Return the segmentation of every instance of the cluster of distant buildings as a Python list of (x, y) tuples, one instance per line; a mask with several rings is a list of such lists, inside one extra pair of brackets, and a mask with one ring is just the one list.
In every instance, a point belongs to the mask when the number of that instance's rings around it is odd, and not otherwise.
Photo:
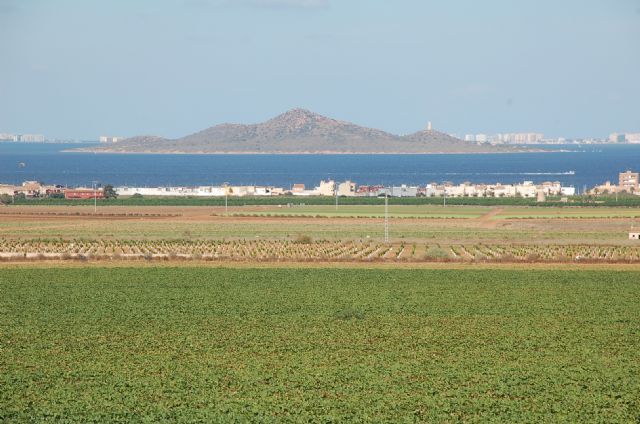
[[(173, 187), (169, 186), (161, 187), (115, 187), (114, 190), (118, 196), (165, 196), (188, 197), (214, 197), (231, 196), (235, 197), (254, 196), (275, 196), (288, 195), (305, 197), (312, 196), (370, 197), (522, 197), (544, 200), (546, 196), (558, 195), (569, 196), (576, 194), (574, 187), (563, 187), (560, 182), (546, 182), (538, 184), (528, 181), (517, 184), (474, 184), (467, 182), (459, 184), (447, 183), (432, 183), (421, 186), (403, 185), (392, 186), (374, 185), (359, 185), (352, 181), (336, 182), (332, 180), (323, 181), (317, 186), (308, 189), (304, 184), (294, 184), (288, 188), (269, 186), (246, 185), (238, 186), (231, 185), (213, 186)], [(58, 185), (45, 185), (35, 181), (26, 181), (21, 185), (0, 184), (0, 195), (4, 194), (13, 196), (22, 194), (26, 197), (44, 197), (58, 194), (68, 199), (101, 199), (105, 197), (103, 188), (69, 188)]]
[(611, 143), (627, 143), (636, 144), (640, 143), (640, 133), (616, 133), (614, 132), (609, 135), (608, 141)]
[(100, 136), (99, 138), (99, 142), (102, 143), (116, 143), (120, 141), (124, 140), (125, 137), (115, 136)]
[(610, 134), (609, 137), (604, 139), (600, 138), (568, 139), (562, 137), (556, 138), (545, 138), (544, 134), (535, 132), (523, 132), (519, 133), (478, 134), (467, 134), (462, 137), (465, 141), (479, 143), (502, 144), (574, 144), (578, 143), (583, 144), (614, 144), (621, 143), (640, 144), (640, 133), (621, 133), (615, 132)]
[(403, 185), (394, 186), (372, 185), (358, 185), (350, 181), (337, 184), (330, 180), (321, 182), (320, 186), (306, 191), (302, 185), (295, 185), (291, 191), (291, 195), (318, 195), (322, 196), (335, 195), (349, 197), (381, 197), (387, 195), (393, 197), (512, 197), (518, 196), (532, 198), (553, 195), (575, 195), (575, 187), (563, 187), (560, 182), (546, 182), (538, 184), (528, 181), (516, 184), (473, 184), (469, 182), (454, 184), (449, 182), (441, 183), (431, 183), (419, 186)]
[[(43, 134), (22, 134), (4, 133), (0, 133), (0, 141), (21, 142), (44, 142), (48, 141)], [(121, 141), (125, 139), (125, 137), (115, 136), (100, 136), (99, 139), (100, 143), (116, 143)], [(63, 141), (69, 141), (68, 139)]]
[(372, 185), (359, 185), (352, 181), (336, 182), (332, 180), (321, 180), (319, 185), (309, 189), (303, 184), (294, 184), (288, 189), (280, 187), (268, 186), (233, 186), (229, 185), (219, 186), (175, 187), (115, 187), (117, 195), (130, 196), (136, 195), (149, 196), (269, 196), (289, 195), (305, 197), (312, 196), (369, 197), (484, 197), (522, 197), (544, 199), (544, 197), (557, 195), (570, 196), (575, 194), (575, 187), (563, 187), (560, 182), (546, 182), (538, 184), (528, 181), (517, 184), (474, 184), (467, 182), (459, 184), (447, 183), (438, 184), (432, 183), (421, 186), (401, 185), (394, 186)]
[(591, 194), (596, 194), (594, 195), (602, 194), (625, 193), (640, 195), (640, 173), (628, 170), (619, 174), (618, 184), (612, 184), (609, 180), (604, 183), (606, 184), (598, 185), (588, 191)]
[(33, 198), (57, 196), (64, 197), (67, 199), (101, 199), (105, 198), (104, 188), (86, 188), (82, 187), (76, 188), (71, 188), (60, 185), (49, 185), (36, 181), (25, 181), (20, 185), (0, 184), (0, 195), (17, 196), (23, 196), (27, 198)]
[(543, 142), (544, 138), (544, 135), (540, 133), (500, 133), (492, 135), (482, 134), (467, 134), (463, 137), (465, 141), (482, 143), (503, 144), (535, 144)]
[(24, 142), (42, 142), (46, 141), (45, 135), (39, 134), (18, 134), (4, 133), (0, 133), (0, 141)]
[[(271, 186), (246, 185), (194, 186), (133, 187), (125, 186), (113, 188), (116, 194), (122, 196), (135, 196), (215, 197), (230, 196), (236, 197), (253, 196), (275, 196), (288, 195), (305, 197), (312, 196), (369, 197), (484, 197), (514, 197), (535, 198), (539, 201), (544, 201), (547, 196), (572, 196), (577, 193), (573, 186), (564, 186), (559, 182), (545, 182), (537, 184), (530, 181), (514, 184), (475, 184), (468, 182), (457, 184), (449, 183), (431, 183), (419, 186), (407, 185), (386, 186), (382, 185), (359, 185), (352, 181), (337, 182), (330, 179), (320, 181), (319, 185), (308, 189), (303, 183), (294, 184), (287, 188)], [(105, 195), (102, 188), (70, 188), (59, 185), (46, 185), (36, 181), (26, 181), (20, 185), (0, 184), (0, 195), (23, 195), (27, 197), (44, 197), (54, 195), (63, 196), (68, 199), (103, 199)], [(588, 193), (593, 195), (624, 193), (640, 195), (640, 173), (628, 170), (619, 174), (618, 184), (612, 184), (609, 180), (604, 184), (593, 187)]]
[(8, 195), (10, 196), (23, 195), (30, 198), (39, 197), (44, 197), (56, 194), (63, 194), (65, 189), (62, 185), (46, 185), (36, 181), (25, 181), (20, 185), (0, 184), (0, 195)]

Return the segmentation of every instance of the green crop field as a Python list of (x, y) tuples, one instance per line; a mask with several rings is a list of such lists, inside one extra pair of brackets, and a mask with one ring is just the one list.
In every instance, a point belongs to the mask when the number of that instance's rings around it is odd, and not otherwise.
[(636, 272), (584, 271), (460, 270), (140, 268), (22, 268), (0, 268), (0, 420), (27, 422), (192, 421), (213, 422), (246, 421), (353, 421), (638, 422), (640, 416), (640, 281)]
[[(381, 218), (385, 216), (384, 205), (339, 205), (337, 209), (334, 205), (305, 205), (290, 207), (264, 207), (259, 210), (254, 210), (247, 212), (238, 207), (232, 214), (236, 216), (246, 215), (259, 216), (296, 216), (319, 217), (354, 217)], [(393, 205), (388, 208), (389, 217), (406, 218), (477, 218), (491, 211), (489, 207), (455, 206), (446, 208), (433, 205)]]
[[(352, 240), (382, 240), (384, 233), (384, 218), (367, 219), (274, 217), (256, 218), (213, 216), (208, 212), (204, 217), (193, 219), (186, 217), (154, 220), (135, 218), (112, 220), (103, 218), (85, 219), (69, 216), (50, 219), (37, 216), (30, 218), (6, 218), (0, 214), (0, 238), (11, 239), (53, 239), (154, 240), (195, 239), (210, 240), (253, 238), (258, 239), (275, 239), (294, 238), (300, 235), (309, 235), (315, 239)], [(558, 219), (502, 220), (495, 217), (489, 217), (483, 220), (465, 219), (405, 219), (391, 218), (389, 227), (390, 237), (393, 242), (408, 241), (423, 243), (532, 243), (545, 242), (561, 244), (629, 244), (628, 231), (635, 221), (631, 219), (602, 219), (596, 222), (585, 219)]]
[[(490, 219), (542, 219), (555, 218), (559, 219), (588, 218), (640, 218), (640, 209), (631, 207), (555, 207), (551, 206), (543, 207), (530, 206), (526, 207), (505, 206), (498, 209), (485, 206), (464, 206), (450, 205), (446, 207), (439, 205), (391, 205), (388, 209), (389, 216), (397, 218), (479, 218), (487, 214), (492, 214)], [(380, 218), (384, 217), (384, 205), (339, 205), (337, 209), (334, 205), (297, 205), (292, 207), (263, 206), (259, 209), (243, 210), (243, 207), (237, 207), (230, 214), (234, 216), (261, 216), (338, 217), (357, 217)]]
[[(539, 202), (534, 198), (512, 197), (448, 197), (446, 201), (448, 205), (490, 206), (502, 206), (506, 205), (519, 206), (588, 206), (603, 207), (640, 206), (640, 196), (628, 194), (621, 195), (617, 198), (612, 195), (586, 196), (569, 196), (566, 203), (558, 196), (549, 196), (545, 202)], [(225, 197), (201, 197), (147, 196), (141, 197), (121, 196), (117, 198), (98, 200), (98, 204), (106, 206), (220, 206), (225, 205)], [(239, 197), (231, 196), (226, 199), (227, 203), (232, 206), (255, 205), (285, 205), (289, 203), (297, 204), (304, 203), (308, 205), (331, 205), (335, 203), (334, 196), (287, 196), (245, 196)], [(16, 198), (15, 203), (21, 205), (93, 205), (94, 199), (77, 199), (69, 200), (62, 198)], [(389, 203), (399, 205), (439, 205), (443, 203), (443, 197), (389, 197)], [(383, 198), (373, 197), (341, 197), (339, 201), (343, 204), (356, 205), (379, 205), (384, 203)]]
[(500, 213), (496, 214), (495, 219), (536, 219), (555, 218), (559, 219), (574, 218), (636, 218), (640, 217), (640, 209), (631, 207), (620, 207), (616, 208), (608, 207), (568, 207), (560, 208), (554, 207), (542, 208), (530, 207), (526, 208), (510, 207), (505, 207)]

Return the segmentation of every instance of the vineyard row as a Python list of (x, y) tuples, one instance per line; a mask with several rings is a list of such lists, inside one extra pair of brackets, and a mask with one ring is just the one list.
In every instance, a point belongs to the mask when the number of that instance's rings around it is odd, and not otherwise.
[(324, 240), (300, 242), (289, 240), (127, 240), (34, 240), (0, 239), (0, 260), (64, 259), (95, 260), (131, 259), (162, 260), (193, 259), (201, 260), (306, 261), (368, 261), (377, 260), (400, 261), (449, 261), (472, 262), (640, 262), (640, 246), (570, 245), (484, 244), (430, 245), (411, 243), (403, 243), (391, 245), (369, 241), (365, 242), (349, 241), (330, 241)]

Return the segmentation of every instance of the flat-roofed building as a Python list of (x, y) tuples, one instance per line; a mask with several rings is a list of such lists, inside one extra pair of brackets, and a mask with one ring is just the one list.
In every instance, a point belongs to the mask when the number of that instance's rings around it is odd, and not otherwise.
[(7, 195), (13, 196), (16, 192), (17, 190), (16, 186), (12, 185), (4, 184), (0, 184), (0, 195), (4, 194)]
[(632, 193), (638, 192), (639, 182), (639, 173), (628, 170), (619, 174), (619, 187), (620, 191), (626, 191)]
[(594, 195), (605, 194), (612, 194), (618, 192), (618, 186), (617, 186), (609, 181), (606, 181), (605, 184), (595, 186), (595, 187), (588, 192), (591, 194), (596, 194)]
[(124, 137), (112, 136), (101, 136), (100, 135), (99, 140), (101, 143), (116, 143), (124, 139)]
[(68, 189), (64, 191), (65, 199), (103, 199), (105, 198), (103, 189), (81, 188), (76, 189)]
[(0, 133), (0, 140), (7, 141), (18, 141), (18, 136), (14, 135), (16, 134), (4, 133)]
[(609, 136), (609, 142), (614, 143), (624, 143), (626, 139), (624, 133), (611, 133)]
[(338, 195), (341, 196), (345, 196), (349, 197), (357, 195), (356, 194), (356, 183), (355, 183), (348, 180), (338, 185)]
[(303, 184), (293, 184), (291, 191), (293, 193), (300, 193), (305, 191), (305, 185)]
[(45, 140), (45, 136), (41, 134), (24, 134), (19, 136), (21, 142), (44, 142)]
[(326, 180), (328, 181), (321, 180), (319, 185), (316, 189), (320, 195), (325, 196), (331, 196), (335, 195), (336, 189), (336, 183), (332, 180)]
[(625, 141), (629, 143), (633, 143), (635, 144), (640, 143), (640, 133), (626, 133), (625, 136)]
[(418, 188), (414, 186), (400, 185), (402, 186), (395, 186), (391, 187), (390, 196), (393, 197), (417, 197)]

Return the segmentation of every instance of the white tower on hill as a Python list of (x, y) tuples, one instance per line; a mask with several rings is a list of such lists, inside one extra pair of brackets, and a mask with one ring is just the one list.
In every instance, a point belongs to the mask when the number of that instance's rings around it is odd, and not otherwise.
[(431, 121), (428, 121), (427, 127), (427, 131), (431, 131), (432, 129), (432, 125)]

